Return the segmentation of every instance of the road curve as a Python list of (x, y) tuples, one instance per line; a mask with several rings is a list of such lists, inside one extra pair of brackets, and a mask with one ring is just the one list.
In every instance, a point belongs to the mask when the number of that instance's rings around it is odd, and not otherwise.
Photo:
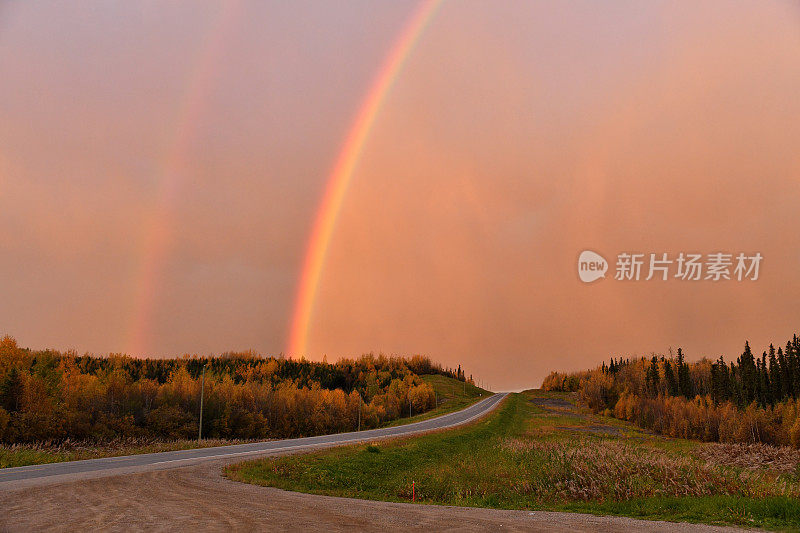
[(220, 531), (325, 531), (329, 533), (360, 531), (381, 533), (391, 531), (430, 533), (434, 531), (482, 532), (486, 531), (555, 532), (625, 532), (633, 530), (651, 533), (697, 532), (720, 533), (734, 530), (710, 526), (643, 521), (616, 517), (398, 503), (341, 498), (291, 492), (232, 481), (222, 476), (222, 468), (243, 456), (279, 454), (358, 441), (388, 438), (455, 426), (474, 420), (495, 408), (506, 395), (495, 395), (459, 412), (405, 426), (334, 435), (213, 448), (16, 468), (0, 473), (7, 477), (0, 492), (0, 532), (83, 531)]
[(507, 393), (499, 393), (488, 397), (462, 410), (411, 424), (356, 432), (352, 432), (215, 447), (74, 461), (0, 469), (0, 491), (35, 485), (147, 471), (181, 467), (208, 461), (276, 453), (289, 453), (308, 449), (329, 447), (343, 444), (411, 435), (424, 432), (449, 428), (465, 424), (490, 412), (506, 397)]

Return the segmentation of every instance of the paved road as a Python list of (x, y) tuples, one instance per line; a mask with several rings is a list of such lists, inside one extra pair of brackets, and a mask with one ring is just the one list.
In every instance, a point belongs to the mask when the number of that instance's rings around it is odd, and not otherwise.
[(0, 469), (0, 491), (69, 480), (74, 480), (181, 467), (208, 461), (264, 454), (283, 453), (332, 446), (340, 444), (402, 436), (434, 430), (443, 429), (467, 423), (486, 414), (496, 407), (507, 394), (501, 393), (486, 398), (463, 410), (415, 423), (394, 427), (293, 439), (289, 439), (197, 449), (114, 457)]

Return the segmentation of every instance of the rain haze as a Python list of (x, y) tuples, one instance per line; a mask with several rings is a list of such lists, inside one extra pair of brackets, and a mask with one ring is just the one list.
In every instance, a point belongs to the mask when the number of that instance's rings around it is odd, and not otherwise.
[[(406, 45), (376, 104), (331, 226), (306, 325), (301, 329), (303, 352), (287, 355), (330, 360), (373, 352), (428, 355), (447, 366), (460, 365), (495, 391), (535, 387), (549, 371), (594, 367), (613, 356), (644, 355), (682, 347), (690, 359), (738, 356), (746, 339), (759, 354), (769, 342), (786, 342), (800, 324), (800, 8), (796, 2), (679, 3), (667, 2), (440, 2), (413, 35), (406, 30), (420, 8), (419, 2), (223, 2), (10, 2), (0, 6), (0, 329), (24, 346), (155, 357), (249, 349), (272, 355), (291, 352), (293, 322), (304, 282), (304, 267), (331, 175), (392, 51)], [(758, 281), (614, 281), (614, 261), (619, 252), (668, 253), (759, 252), (764, 257)], [(595, 250), (611, 262), (607, 279), (582, 284), (575, 265), (582, 250)]]

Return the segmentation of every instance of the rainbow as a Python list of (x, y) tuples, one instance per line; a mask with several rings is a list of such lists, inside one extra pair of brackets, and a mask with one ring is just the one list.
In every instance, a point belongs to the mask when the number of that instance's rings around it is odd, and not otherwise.
[(127, 346), (127, 354), (143, 356), (148, 355), (151, 325), (164, 265), (172, 239), (173, 215), (181, 189), (191, 169), (190, 156), (216, 74), (222, 62), (228, 41), (241, 14), (241, 4), (239, 0), (227, 0), (222, 5), (199, 51), (187, 85), (187, 90), (178, 113), (174, 137), (159, 167), (159, 183), (150, 217), (144, 226), (142, 257), (136, 274), (137, 284), (134, 296), (131, 324)]
[(385, 59), (361, 105), (327, 181), (324, 193), (320, 202), (307, 246), (302, 270), (297, 289), (286, 350), (288, 356), (306, 356), (308, 330), (319, 283), (326, 256), (339, 213), (355, 169), (375, 121), (390, 90), (423, 32), (435, 15), (443, 0), (425, 0), (417, 7)]

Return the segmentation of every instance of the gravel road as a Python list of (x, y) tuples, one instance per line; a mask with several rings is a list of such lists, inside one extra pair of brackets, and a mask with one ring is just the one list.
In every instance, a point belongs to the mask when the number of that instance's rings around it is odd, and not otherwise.
[(702, 526), (563, 513), (512, 511), (379, 502), (301, 494), (229, 481), (220, 474), (224, 461), (216, 461), (181, 468), (115, 476), (0, 492), (0, 531), (324, 531), (328, 532), (349, 531), (562, 531), (596, 532), (637, 531), (656, 532), (679, 531), (734, 531), (730, 529)]

